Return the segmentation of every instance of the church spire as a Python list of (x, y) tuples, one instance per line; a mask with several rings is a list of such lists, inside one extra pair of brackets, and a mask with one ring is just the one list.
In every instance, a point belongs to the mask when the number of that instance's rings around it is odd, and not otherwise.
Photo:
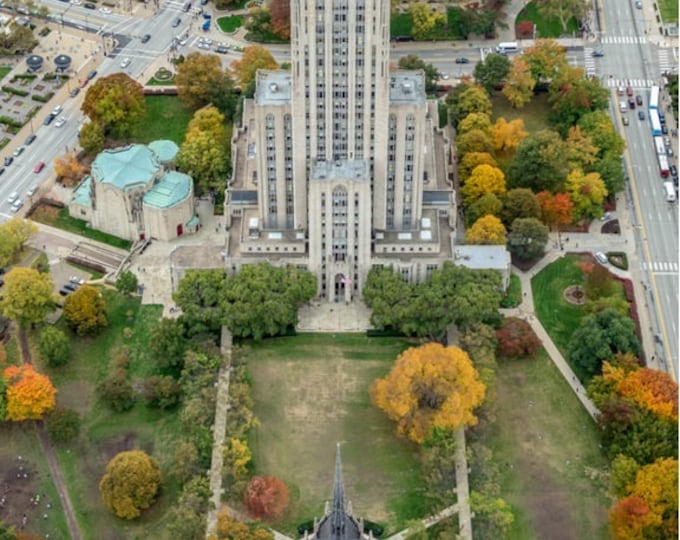
[(340, 448), (340, 443), (337, 443), (336, 450), (335, 475), (334, 481), (332, 513), (331, 518), (332, 540), (345, 540), (345, 517), (344, 490), (342, 475), (342, 468)]

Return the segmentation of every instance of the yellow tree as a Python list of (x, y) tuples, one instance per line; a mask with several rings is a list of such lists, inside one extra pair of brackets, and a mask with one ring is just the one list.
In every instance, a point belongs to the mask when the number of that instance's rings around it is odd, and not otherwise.
[(56, 390), (47, 376), (36, 372), (31, 364), (24, 364), (20, 366), (13, 365), (6, 368), (3, 373), (6, 384), (6, 414), (5, 419), (14, 421), (31, 420), (41, 419), (45, 414), (53, 409), (55, 405)]
[(18, 217), (14, 217), (0, 225), (0, 266), (4, 267), (11, 263), (16, 253), (21, 251), (28, 239), (38, 231), (38, 227), (33, 222)]
[(66, 298), (63, 310), (65, 319), (68, 325), (79, 335), (84, 335), (96, 333), (107, 326), (106, 308), (104, 300), (100, 291), (94, 287), (85, 284)]
[(532, 47), (526, 48), (522, 57), (530, 67), (532, 78), (538, 82), (550, 81), (564, 68), (568, 66), (565, 48), (556, 41), (549, 39), (538, 39)]
[(607, 189), (599, 173), (592, 173), (584, 174), (579, 168), (569, 173), (566, 180), (566, 190), (569, 194), (574, 205), (575, 220), (581, 217), (590, 218), (600, 217), (603, 213), (602, 204), (607, 194)]
[(459, 182), (463, 185), (475, 167), (482, 164), (486, 164), (494, 167), (498, 166), (497, 162), (491, 154), (487, 152), (468, 152), (462, 156), (458, 163), (458, 168)]
[(567, 163), (571, 169), (577, 169), (588, 170), (597, 161), (599, 149), (594, 145), (591, 137), (583, 133), (579, 125), (570, 127), (568, 133), (566, 141), (567, 157)]
[(458, 125), (457, 130), (457, 135), (461, 135), (474, 129), (478, 129), (486, 133), (490, 133), (491, 123), (490, 116), (483, 112), (472, 112), (465, 117)]
[(487, 193), (491, 193), (497, 196), (499, 199), (503, 197), (506, 191), (506, 186), (505, 175), (499, 168), (484, 164), (476, 166), (464, 185), (460, 190), (466, 205), (471, 203)]
[(82, 164), (78, 158), (74, 149), (61, 156), (54, 157), (54, 168), (56, 176), (61, 179), (61, 183), (68, 187), (76, 185), (83, 177), (87, 171), (87, 167)]
[(495, 150), (498, 152), (507, 153), (514, 152), (522, 140), (527, 137), (528, 133), (525, 129), (524, 122), (520, 117), (509, 122), (500, 116), (495, 123), (489, 128), (494, 141)]
[(50, 275), (46, 273), (41, 273), (34, 269), (22, 267), (15, 267), (5, 275), (4, 295), (0, 301), (0, 312), (3, 316), (16, 321), (22, 326), (41, 322), (47, 314), (54, 310), (54, 303), (52, 299), (53, 289), (53, 283)]
[(432, 10), (430, 6), (423, 2), (416, 2), (411, 5), (409, 12), (412, 18), (412, 32), (415, 39), (420, 40), (432, 39), (436, 34), (438, 29), (444, 25), (445, 19), (442, 14)]
[(235, 60), (231, 63), (231, 67), (243, 90), (254, 84), (256, 73), (258, 69), (277, 69), (278, 65), (268, 49), (260, 45), (254, 45), (245, 47), (241, 60)]
[(532, 76), (530, 66), (519, 56), (514, 59), (504, 86), (502, 92), (512, 106), (516, 108), (521, 108), (531, 101), (536, 81)]
[(488, 132), (480, 129), (472, 129), (457, 136), (456, 141), (457, 152), (459, 156), (463, 156), (470, 152), (492, 153), (494, 147), (492, 138)]
[(485, 215), (480, 218), (467, 230), (465, 238), (466, 242), (470, 244), (487, 245), (505, 245), (507, 240), (507, 232), (501, 220), (495, 216), (491, 215)]
[(625, 378), (617, 384), (616, 389), (620, 395), (633, 401), (640, 406), (663, 418), (667, 418), (677, 422), (678, 418), (678, 386), (668, 373), (647, 368), (642, 368), (626, 374)]
[(478, 421), (472, 411), (482, 403), (485, 395), (485, 387), (467, 354), (455, 346), (445, 347), (438, 343), (433, 342), (414, 348), (408, 349), (398, 357), (391, 371), (386, 377), (375, 381), (371, 389), (372, 402), (387, 414), (389, 418), (396, 422), (398, 433), (418, 443), (423, 443), (429, 436), (433, 428), (457, 428), (464, 425), (474, 425)]

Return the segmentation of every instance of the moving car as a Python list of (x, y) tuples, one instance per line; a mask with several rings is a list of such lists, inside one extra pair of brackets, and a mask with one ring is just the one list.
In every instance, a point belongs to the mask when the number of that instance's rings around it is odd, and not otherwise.
[(634, 93), (632, 88), (633, 87), (629, 86), (626, 88), (626, 92), (629, 97), (632, 96), (633, 96)]
[(181, 23), (181, 19), (182, 18), (179, 17), (175, 18), (172, 24), (172, 27), (178, 27)]
[(141, 39), (141, 43), (146, 43), (151, 39), (151, 35), (149, 34), (144, 34)]
[(22, 145), (22, 146), (17, 147), (13, 153), (13, 156), (16, 157), (20, 156), (24, 151), (25, 150), (25, 146)]
[(595, 57), (602, 57), (604, 56), (604, 52), (600, 50), (595, 50), (592, 52), (592, 56)]
[(629, 120), (627, 116), (623, 116), (622, 118), (622, 122), (624, 126), (628, 126), (629, 124)]
[(113, 13), (111, 9), (106, 7), (101, 7), (103, 8), (99, 8), (99, 12), (106, 15)]
[(639, 110), (638, 113), (638, 118), (641, 120), (645, 120), (645, 114), (643, 110)]
[(63, 126), (66, 122), (66, 118), (62, 116), (55, 122), (55, 127), (59, 128)]
[(16, 200), (12, 205), (11, 207), (11, 211), (14, 213), (18, 212), (23, 206), (24, 204), (22, 200)]
[(12, 156), (8, 156), (4, 158), (4, 163), (5, 167), (9, 166), (13, 163), (14, 159)]
[(53, 110), (51, 114), (55, 116), (55, 117), (59, 115), (63, 110), (63, 108), (60, 104), (53, 109)]
[(124, 69), (125, 68), (129, 66), (131, 62), (131, 60), (130, 58), (126, 58), (121, 62), (120, 67)]
[(661, 126), (661, 130), (663, 135), (667, 135), (668, 133), (668, 128), (666, 124), (662, 124)]
[(641, 96), (639, 95), (637, 95), (635, 99), (636, 99), (636, 101), (637, 105), (642, 106), (643, 104), (643, 100)]
[(45, 162), (43, 161), (39, 161), (34, 167), (33, 172), (37, 174), (38, 173), (39, 173), (43, 170), (45, 166)]
[(464, 57), (459, 57), (455, 59), (455, 63), (458, 64), (467, 64), (470, 62), (469, 59), (468, 59)]

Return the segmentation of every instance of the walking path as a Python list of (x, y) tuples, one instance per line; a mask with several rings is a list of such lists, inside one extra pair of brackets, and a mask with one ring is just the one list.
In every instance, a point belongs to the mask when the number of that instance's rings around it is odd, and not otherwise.
[(468, 468), (466, 456), (466, 451), (465, 428), (461, 426), (456, 431), (455, 465), (456, 475), (456, 487), (458, 511), (459, 533), (458, 540), (472, 540), (472, 533), (471, 512), (469, 498)]

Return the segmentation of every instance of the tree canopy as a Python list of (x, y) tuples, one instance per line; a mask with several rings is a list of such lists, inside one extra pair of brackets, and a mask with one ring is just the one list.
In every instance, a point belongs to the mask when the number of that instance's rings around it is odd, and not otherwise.
[(106, 468), (106, 472), (100, 481), (99, 488), (102, 499), (106, 507), (117, 516), (124, 519), (133, 519), (140, 516), (141, 512), (151, 506), (158, 492), (161, 482), (161, 470), (156, 460), (144, 452), (139, 450), (121, 452), (111, 459)]
[(24, 246), (30, 237), (36, 233), (38, 229), (36, 225), (30, 221), (19, 218), (15, 216), (4, 223), (0, 224), (0, 267), (4, 267), (10, 264), (13, 260), (15, 256)]
[(500, 219), (492, 215), (486, 215), (479, 218), (466, 232), (465, 239), (467, 243), (483, 245), (505, 245), (507, 238), (506, 230)]
[(178, 65), (175, 79), (178, 95), (185, 105), (194, 111), (211, 104), (227, 117), (231, 118), (235, 109), (236, 97), (234, 93), (233, 82), (228, 73), (223, 69), (221, 61), (217, 55), (195, 52), (187, 55), (183, 62)]
[(475, 425), (477, 420), (473, 413), (474, 408), (482, 403), (485, 393), (485, 388), (466, 353), (457, 347), (445, 347), (437, 343), (429, 343), (418, 347), (409, 349), (398, 357), (391, 371), (385, 378), (376, 380), (371, 389), (371, 396), (374, 404), (385, 412), (397, 425), (397, 432), (418, 443), (423, 443), (429, 436), (433, 428), (455, 428), (465, 425)]
[(270, 519), (272, 520), (280, 518), (288, 507), (289, 501), (289, 495), (287, 487), (279, 478), (271, 476), (254, 476), (248, 483), (244, 492), (244, 501), (252, 516), (259, 519)]
[(52, 299), (53, 289), (53, 283), (50, 275), (46, 273), (41, 273), (34, 269), (22, 267), (14, 267), (5, 276), (4, 294), (0, 302), (0, 312), (3, 316), (16, 321), (22, 326), (41, 322), (54, 308), (54, 303)]
[(529, 188), (534, 192), (545, 191), (555, 192), (561, 190), (569, 170), (566, 160), (567, 156), (565, 144), (557, 132), (550, 130), (543, 130), (526, 137), (519, 145), (507, 172), (508, 183), (510, 188), (522, 187)]
[(246, 95), (250, 95), (254, 92), (255, 78), (258, 69), (276, 69), (279, 67), (276, 61), (271, 54), (268, 49), (260, 45), (250, 45), (245, 48), (240, 60), (235, 60), (231, 62), (231, 67), (243, 91)]
[(47, 376), (36, 372), (31, 364), (22, 364), (21, 366), (11, 365), (4, 369), (3, 376), (6, 388), (5, 419), (13, 421), (34, 420), (40, 419), (47, 413), (55, 407), (56, 390)]
[(68, 296), (64, 302), (63, 312), (67, 324), (79, 335), (96, 334), (108, 325), (108, 320), (106, 314), (106, 305), (102, 294), (97, 288), (88, 285), (84, 285)]
[(510, 69), (510, 59), (505, 55), (492, 53), (485, 56), (483, 61), (479, 62), (475, 65), (474, 72), (475, 82), (483, 87), (486, 91), (490, 93), (494, 90), (500, 89), (503, 85)]
[(128, 136), (144, 116), (146, 109), (142, 85), (124, 73), (114, 73), (114, 74), (99, 78), (88, 88), (80, 110), (93, 122), (100, 125), (106, 134), (110, 133), (115, 137), (120, 138)]
[(428, 94), (436, 91), (437, 84), (436, 81), (440, 77), (440, 73), (434, 65), (430, 63), (427, 63), (416, 55), (410, 54), (399, 58), (398, 65), (399, 69), (414, 70), (423, 70), (425, 77), (425, 89)]
[(511, 230), (508, 236), (508, 250), (521, 260), (530, 260), (542, 256), (549, 237), (549, 233), (548, 228), (537, 219), (533, 218), (516, 218), (511, 225)]
[(70, 360), (71, 352), (71, 346), (69, 338), (64, 332), (52, 325), (45, 327), (40, 334), (38, 344), (41, 357), (52, 367), (56, 367), (64, 365)]

